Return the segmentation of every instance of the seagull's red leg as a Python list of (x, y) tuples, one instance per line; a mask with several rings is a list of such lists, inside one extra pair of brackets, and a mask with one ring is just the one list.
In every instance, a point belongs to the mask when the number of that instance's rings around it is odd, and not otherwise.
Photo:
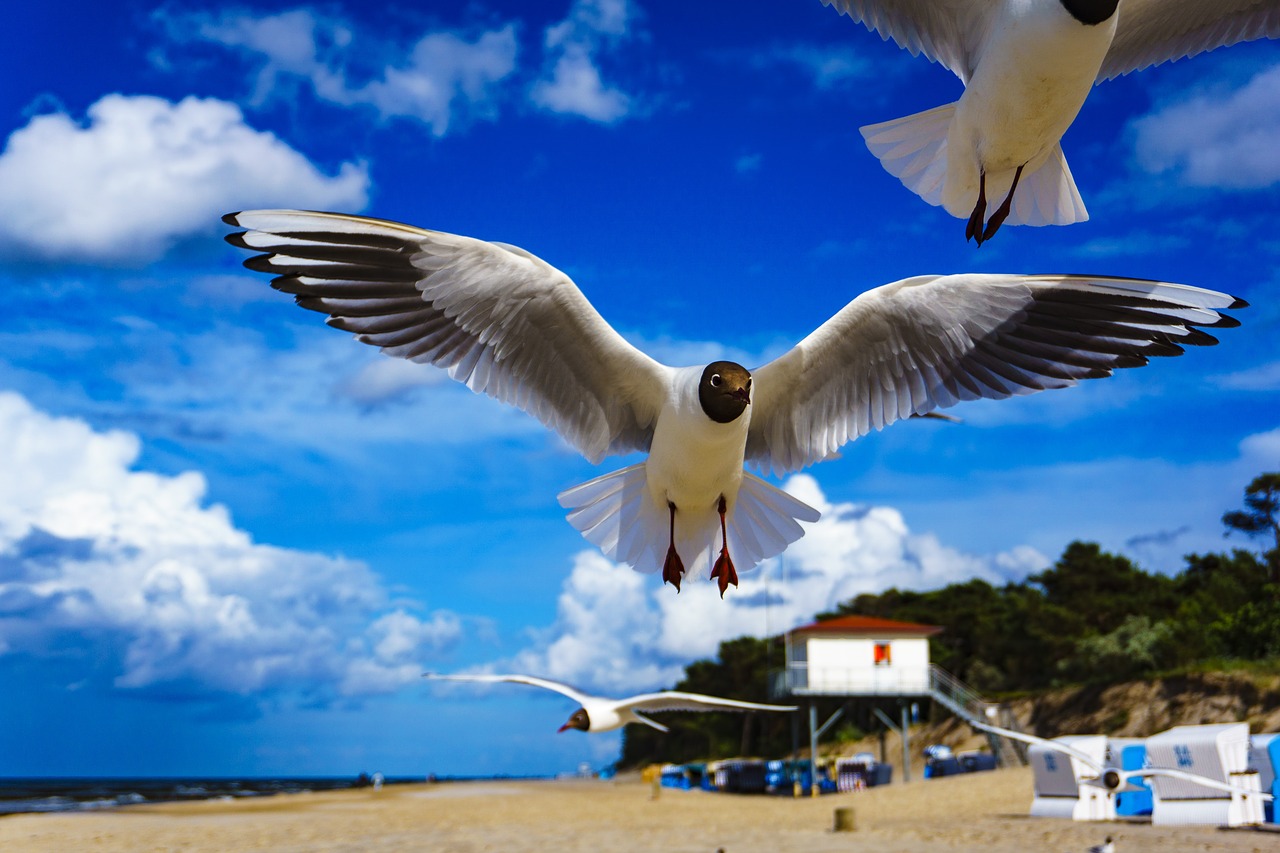
[(979, 195), (966, 227), (966, 242), (976, 237), (979, 247), (984, 240), (983, 225), (986, 208), (985, 185), (985, 171), (980, 171)]
[(1025, 164), (1017, 168), (1011, 187), (1003, 202), (989, 220), (978, 243), (991, 239), (1010, 212), (1011, 200), (1016, 189)]
[(727, 550), (726, 509), (726, 501), (722, 494), (719, 500), (718, 509), (722, 531), (722, 549), (710, 576), (713, 579), (719, 578), (718, 584), (722, 599), (729, 584), (738, 587), (738, 580), (735, 568)]
[(674, 536), (674, 526), (676, 511), (676, 505), (669, 500), (668, 504), (670, 512), (670, 542), (663, 568), (663, 577), (664, 583), (670, 583), (674, 585), (678, 593), (685, 569), (682, 562), (675, 549)]

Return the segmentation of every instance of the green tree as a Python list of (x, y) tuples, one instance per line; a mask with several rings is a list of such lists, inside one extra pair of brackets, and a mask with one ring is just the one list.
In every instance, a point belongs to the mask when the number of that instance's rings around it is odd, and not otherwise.
[(1228, 528), (1224, 535), (1229, 535), (1233, 530), (1242, 532), (1251, 537), (1271, 535), (1273, 547), (1264, 553), (1270, 570), (1270, 583), (1280, 584), (1280, 506), (1280, 473), (1273, 472), (1260, 474), (1245, 489), (1245, 510), (1235, 510), (1224, 513), (1221, 521)]

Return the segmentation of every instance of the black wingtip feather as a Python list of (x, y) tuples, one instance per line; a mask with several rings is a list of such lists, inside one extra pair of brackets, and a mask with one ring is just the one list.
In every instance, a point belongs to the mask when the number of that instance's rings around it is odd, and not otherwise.
[(1244, 299), (1237, 297), (1233, 297), (1234, 301), (1229, 307), (1229, 309), (1240, 309), (1249, 307), (1249, 303)]
[(225, 224), (240, 227), (240, 224), (236, 218), (244, 211), (237, 211), (222, 215), (221, 219)]

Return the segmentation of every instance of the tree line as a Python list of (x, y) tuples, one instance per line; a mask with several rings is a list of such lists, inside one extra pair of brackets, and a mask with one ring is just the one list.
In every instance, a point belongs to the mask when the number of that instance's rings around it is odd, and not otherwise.
[[(817, 620), (853, 614), (944, 626), (944, 631), (930, 639), (932, 660), (982, 693), (993, 696), (1084, 683), (1111, 683), (1180, 670), (1217, 668), (1235, 661), (1280, 662), (1280, 472), (1257, 476), (1245, 489), (1245, 508), (1223, 514), (1226, 531), (1264, 540), (1265, 550), (1259, 554), (1236, 547), (1231, 553), (1187, 554), (1183, 569), (1173, 574), (1146, 571), (1123, 556), (1105, 552), (1096, 543), (1072, 542), (1052, 566), (1021, 581), (997, 586), (978, 579), (927, 591), (890, 589), (882, 593), (860, 595), (816, 616)], [(655, 761), (685, 761), (742, 754), (786, 755), (798, 736), (799, 714), (752, 714), (745, 719), (731, 714), (669, 715), (672, 733), (664, 735), (641, 725), (626, 728), (619, 766), (632, 767)], [(760, 639), (744, 637), (722, 643), (717, 659), (694, 661), (674, 689), (756, 701), (768, 701), (767, 674), (783, 667), (781, 638)], [(819, 707), (824, 719), (840, 703), (832, 701)], [(868, 719), (852, 717), (851, 724), (871, 727)]]

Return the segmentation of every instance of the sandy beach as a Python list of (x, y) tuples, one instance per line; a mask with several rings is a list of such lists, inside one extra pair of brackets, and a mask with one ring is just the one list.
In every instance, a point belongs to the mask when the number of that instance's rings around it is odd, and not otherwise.
[[(657, 800), (642, 782), (586, 780), (426, 784), (237, 800), (132, 807), (105, 812), (17, 815), (0, 819), (0, 849), (8, 851), (437, 851), (451, 853), (543, 851), (662, 851), (666, 853), (750, 853), (755, 850), (781, 853), (862, 850), (920, 852), (928, 851), (1085, 851), (1111, 834), (1119, 851), (1273, 851), (1280, 848), (1280, 832), (1274, 828), (1229, 830), (1212, 827), (1154, 827), (1145, 823), (1090, 824), (1026, 817), (1031, 795), (1031, 771), (1019, 769), (895, 785), (854, 793), (798, 800), (663, 789)], [(834, 809), (852, 806), (857, 829), (849, 834), (832, 832)]]

